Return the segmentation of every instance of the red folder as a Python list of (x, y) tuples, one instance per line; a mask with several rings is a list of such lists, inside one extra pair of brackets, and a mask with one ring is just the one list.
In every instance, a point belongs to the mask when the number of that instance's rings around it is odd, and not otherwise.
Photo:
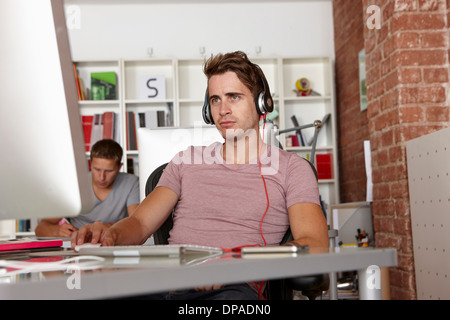
[(49, 247), (61, 247), (64, 241), (55, 239), (56, 240), (41, 240), (25, 239), (20, 240), (14, 240), (0, 241), (0, 252), (3, 251), (19, 250), (26, 249), (51, 248)]

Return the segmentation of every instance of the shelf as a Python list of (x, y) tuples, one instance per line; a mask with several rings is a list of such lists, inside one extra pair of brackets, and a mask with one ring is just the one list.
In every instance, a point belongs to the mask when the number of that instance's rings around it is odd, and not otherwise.
[(175, 101), (172, 99), (162, 99), (148, 100), (140, 99), (136, 99), (134, 100), (125, 100), (124, 103), (127, 104), (161, 104), (172, 103)]
[(103, 105), (107, 106), (113, 104), (120, 104), (120, 101), (118, 100), (82, 100), (77, 103), (82, 106), (98, 106)]
[(290, 96), (284, 97), (285, 102), (286, 101), (293, 101), (302, 103), (303, 102), (325, 101), (331, 101), (332, 97), (330, 96), (303, 96), (305, 97), (300, 96), (296, 96), (292, 95), (294, 96)]
[[(87, 100), (79, 102), (80, 114), (87, 115), (109, 111), (115, 112), (119, 118), (120, 143), (124, 148), (125, 156), (137, 161), (139, 151), (127, 150), (127, 130), (126, 119), (128, 112), (143, 113), (152, 110), (171, 110), (172, 122), (175, 127), (187, 127), (203, 123), (201, 112), (207, 83), (203, 70), (204, 59), (164, 58), (158, 59), (151, 58), (147, 59), (132, 59), (80, 61), (75, 62), (84, 87), (90, 87), (90, 72), (116, 71), (118, 87), (118, 100), (95, 101)], [(316, 120), (322, 120), (326, 114), (330, 114), (329, 120), (320, 130), (316, 146), (316, 153), (330, 153), (332, 157), (333, 179), (319, 180), (319, 188), (323, 199), (329, 204), (339, 203), (337, 159), (336, 126), (333, 66), (331, 58), (327, 57), (259, 57), (250, 57), (251, 61), (259, 65), (266, 76), (278, 115), (273, 121), (280, 130), (293, 127), (291, 118), (294, 114), (301, 125), (312, 123)], [(163, 98), (143, 98), (142, 92), (143, 80), (163, 75), (165, 91)], [(320, 94), (320, 96), (298, 96), (293, 92), (297, 80), (304, 77), (308, 78), (312, 89)], [(304, 156), (312, 151), (310, 146), (285, 148), (287, 133), (280, 136), (280, 142), (287, 151), (294, 152)], [(314, 128), (302, 130), (308, 140), (314, 135)], [(127, 171), (127, 161), (124, 161), (123, 171)]]

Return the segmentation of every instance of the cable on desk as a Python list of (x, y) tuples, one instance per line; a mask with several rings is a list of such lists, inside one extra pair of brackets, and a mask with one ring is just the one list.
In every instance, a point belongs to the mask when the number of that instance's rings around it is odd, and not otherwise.
[[(62, 271), (66, 270), (70, 268), (76, 268), (80, 270), (89, 270), (96, 269), (102, 266), (97, 263), (105, 260), (104, 258), (96, 256), (77, 256), (60, 261), (52, 262), (34, 262), (24, 261), (4, 260), (0, 260), (0, 267), (4, 268), (17, 269), (12, 271), (0, 270), (0, 277), (10, 276), (18, 274), (28, 273), (33, 272), (39, 272), (56, 271), (60, 270)], [(82, 260), (88, 260), (85, 262), (79, 262)]]

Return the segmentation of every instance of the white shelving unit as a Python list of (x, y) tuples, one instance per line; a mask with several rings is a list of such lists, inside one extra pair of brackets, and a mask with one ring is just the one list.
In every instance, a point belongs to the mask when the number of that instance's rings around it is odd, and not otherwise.
[[(108, 111), (114, 111), (119, 115), (120, 133), (120, 142), (125, 152), (124, 157), (138, 160), (138, 151), (126, 150), (126, 113), (130, 111), (137, 113), (153, 109), (158, 110), (168, 110), (168, 104), (172, 105), (173, 126), (187, 127), (192, 126), (197, 122), (203, 123), (201, 112), (206, 86), (206, 78), (203, 73), (203, 59), (188, 59), (178, 58), (156, 59), (150, 59), (132, 60), (122, 59), (111, 61), (75, 61), (76, 66), (84, 88), (90, 88), (90, 72), (112, 71), (116, 72), (118, 84), (118, 99), (111, 101), (79, 101), (80, 114), (86, 115)], [(331, 167), (332, 175), (331, 179), (319, 179), (319, 186), (322, 199), (329, 205), (339, 203), (336, 136), (335, 98), (333, 76), (333, 60), (328, 57), (258, 57), (249, 58), (262, 68), (268, 81), (279, 116), (274, 121), (280, 130), (294, 127), (291, 118), (294, 114), (301, 125), (312, 123), (315, 120), (322, 120), (326, 114), (330, 114), (330, 118), (320, 131), (318, 136), (316, 154), (326, 153), (331, 155), (332, 162)], [(142, 76), (155, 76), (162, 74), (165, 78), (166, 95), (165, 99), (142, 99), (139, 93), (140, 83)], [(317, 96), (298, 97), (294, 91), (296, 80), (304, 77), (309, 79), (312, 89), (321, 95)], [(296, 152), (306, 158), (311, 152), (311, 146), (295, 147), (286, 147), (286, 140), (283, 134), (280, 139), (284, 148), (289, 151)], [(312, 137), (314, 129), (310, 128), (303, 131), (307, 139)], [(127, 170), (127, 164), (124, 160), (124, 170)]]

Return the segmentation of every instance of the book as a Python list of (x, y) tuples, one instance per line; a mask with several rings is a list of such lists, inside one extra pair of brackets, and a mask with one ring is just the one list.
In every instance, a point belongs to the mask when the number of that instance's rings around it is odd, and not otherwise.
[(158, 123), (157, 110), (149, 110), (145, 112), (145, 127), (148, 128), (156, 128), (158, 127)]
[(76, 85), (78, 97), (78, 100), (82, 100), (82, 97), (80, 84), (80, 80), (78, 76), (78, 72), (75, 63), (73, 63), (74, 74)]
[(166, 112), (163, 110), (149, 110), (144, 112), (139, 113), (139, 127), (151, 128), (164, 127), (166, 126), (167, 122)]
[(92, 129), (90, 143), (90, 149), (92, 149), (92, 146), (98, 141), (102, 139), (103, 135), (103, 125), (102, 114), (94, 114), (93, 118), (94, 117)]
[(165, 127), (166, 125), (166, 119), (165, 112), (162, 110), (158, 110), (157, 113), (157, 121), (158, 127)]
[(102, 135), (103, 139), (114, 139), (115, 123), (115, 113), (113, 112), (104, 112), (102, 116), (103, 120), (103, 131)]
[(116, 72), (98, 72), (96, 73), (91, 73), (91, 96), (92, 100), (116, 100)]
[(172, 102), (168, 102), (167, 104), (168, 110), (166, 118), (166, 126), (172, 126), (174, 125), (173, 116), (173, 104)]
[(82, 118), (83, 131), (84, 135), (85, 147), (85, 151), (88, 152), (90, 151), (90, 143), (91, 139), (92, 129), (94, 118), (94, 116), (92, 115), (83, 115)]
[(318, 177), (319, 180), (326, 179), (332, 179), (332, 174), (333, 176), (332, 169), (332, 157), (331, 153), (326, 153), (322, 154), (316, 154), (316, 165)]
[(127, 141), (127, 150), (138, 150), (137, 142), (136, 125), (135, 116), (134, 112), (130, 111), (129, 110), (126, 114), (126, 121)]

